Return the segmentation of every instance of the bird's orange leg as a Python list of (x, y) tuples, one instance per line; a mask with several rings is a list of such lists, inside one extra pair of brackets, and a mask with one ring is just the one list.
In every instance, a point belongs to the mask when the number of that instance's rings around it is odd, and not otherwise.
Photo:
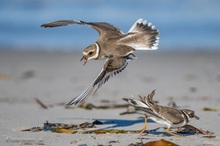
[(147, 128), (147, 118), (149, 117), (145, 116), (144, 119), (144, 127), (142, 128), (140, 133), (138, 134), (142, 134)]

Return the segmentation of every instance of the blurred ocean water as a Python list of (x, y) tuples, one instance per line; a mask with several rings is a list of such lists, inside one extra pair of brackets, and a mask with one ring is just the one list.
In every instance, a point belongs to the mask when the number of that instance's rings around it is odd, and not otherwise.
[(112, 0), (108, 1), (100, 0), (27, 0), (2, 0), (0, 3), (0, 50), (5, 49), (25, 50), (34, 51), (38, 50), (53, 51), (68, 51), (81, 50), (96, 40), (98, 36), (97, 32), (94, 30), (85, 26), (71, 25), (63, 27), (51, 28), (42, 28), (39, 26), (43, 23), (56, 20), (67, 19), (101, 22), (102, 21), (111, 23), (120, 28), (123, 32), (127, 32), (133, 24), (138, 18), (143, 18), (152, 23), (160, 32), (160, 38), (159, 49), (165, 51), (220, 51), (220, 0), (145, 0)]

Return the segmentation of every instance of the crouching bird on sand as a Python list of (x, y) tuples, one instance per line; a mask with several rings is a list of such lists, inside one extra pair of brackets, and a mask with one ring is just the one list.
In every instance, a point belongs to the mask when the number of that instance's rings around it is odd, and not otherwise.
[(147, 118), (149, 118), (156, 122), (157, 123), (163, 125), (167, 127), (166, 132), (174, 136), (180, 137), (184, 137), (173, 133), (168, 129), (172, 128), (176, 128), (184, 126), (192, 119), (194, 118), (198, 120), (199, 120), (199, 117), (194, 114), (196, 113), (192, 110), (188, 109), (179, 109), (170, 107), (162, 106), (157, 104), (153, 101), (153, 97), (155, 93), (155, 90), (146, 96), (144, 97), (139, 96), (140, 98), (141, 99), (127, 98), (123, 98), (123, 100), (127, 101), (129, 104), (133, 106), (137, 109), (146, 112), (145, 122), (144, 126), (141, 131), (142, 134), (146, 129)]

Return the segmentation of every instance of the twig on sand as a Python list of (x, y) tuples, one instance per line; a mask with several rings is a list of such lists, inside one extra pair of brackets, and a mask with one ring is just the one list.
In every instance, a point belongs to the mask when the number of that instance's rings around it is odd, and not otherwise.
[(40, 100), (41, 99), (35, 98), (35, 99), (35, 100), (42, 108), (47, 109), (49, 108)]
[(189, 130), (188, 131), (187, 133), (194, 133), (201, 134), (206, 136), (210, 136), (211, 138), (215, 137), (213, 132), (207, 131), (206, 131), (202, 129), (197, 128), (191, 125), (186, 125), (182, 127), (177, 131), (180, 133), (182, 132), (183, 134), (183, 129), (181, 128), (185, 128)]

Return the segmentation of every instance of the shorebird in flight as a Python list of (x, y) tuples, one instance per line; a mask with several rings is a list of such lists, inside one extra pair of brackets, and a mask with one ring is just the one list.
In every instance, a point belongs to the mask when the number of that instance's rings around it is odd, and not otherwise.
[(89, 22), (74, 20), (60, 20), (43, 24), (42, 23), (41, 27), (54, 27), (65, 26), (69, 24), (76, 24), (85, 25), (92, 28), (96, 30), (99, 34), (98, 40), (84, 49), (83, 54), (82, 60), (84, 60), (84, 66), (88, 60), (97, 60), (101, 59), (106, 58), (106, 61), (101, 71), (96, 79), (92, 83), (83, 93), (76, 97), (67, 104), (67, 106), (74, 104), (80, 103), (88, 97), (96, 92), (110, 77), (119, 73), (127, 67), (128, 61), (134, 59), (133, 57), (136, 57), (132, 53), (137, 50), (154, 50), (158, 49), (158, 45), (159, 39), (157, 36), (159, 33), (151, 23), (147, 23), (147, 21), (142, 19), (138, 19), (130, 29), (128, 33), (124, 33), (114, 26), (108, 23), (104, 22)]

